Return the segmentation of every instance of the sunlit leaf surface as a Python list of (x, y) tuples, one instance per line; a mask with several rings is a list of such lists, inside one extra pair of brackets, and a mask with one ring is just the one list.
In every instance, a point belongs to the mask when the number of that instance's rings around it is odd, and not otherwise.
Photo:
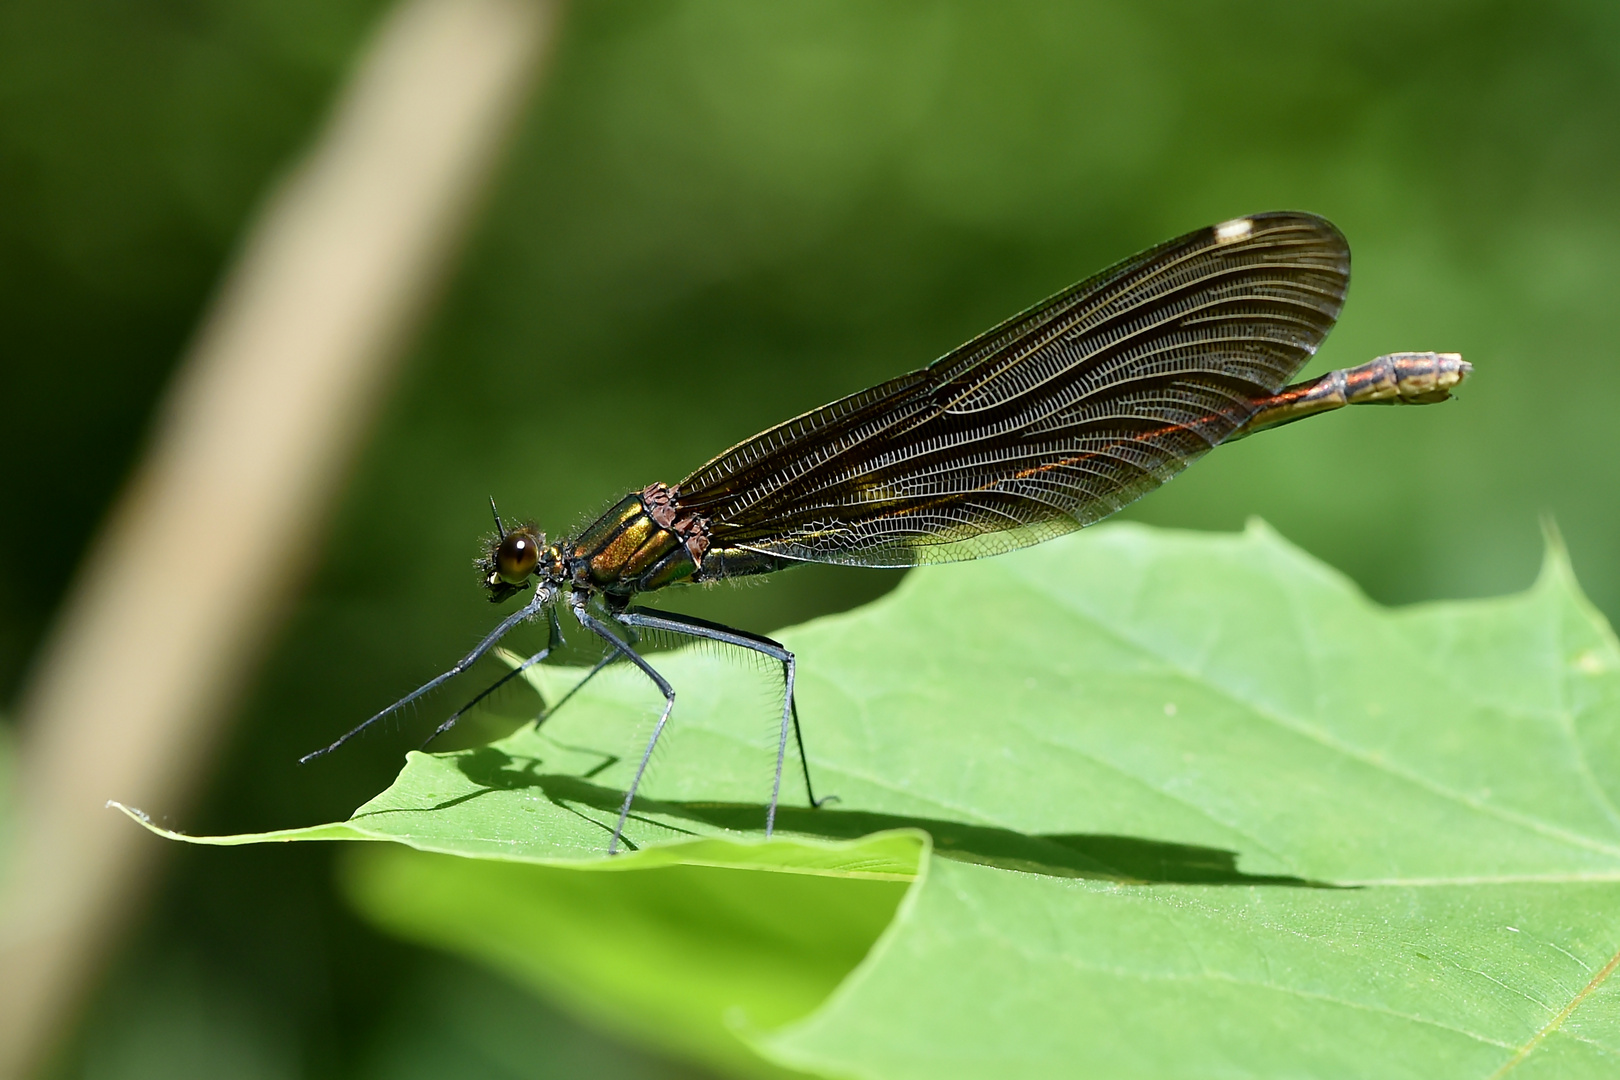
[[(1620, 648), (1580, 594), (1556, 545), (1536, 586), (1518, 597), (1387, 611), (1259, 525), (1238, 536), (1179, 534), (1116, 525), (983, 562), (916, 572), (887, 600), (782, 634), (801, 659), (801, 707), (816, 783), (842, 800), (820, 811), (785, 807), (779, 840), (760, 840), (773, 740), (768, 675), (705, 653), (659, 658), (679, 693), (674, 736), (626, 833), (640, 851), (611, 861), (602, 856), (618, 799), (659, 698), (629, 671), (611, 671), (559, 708), (543, 729), (460, 755), (414, 755), (394, 786), (343, 825), (259, 838), (387, 838), (468, 860), (381, 849), (354, 863), (352, 894), (383, 925), (490, 961), (603, 1021), (743, 1073), (787, 1066), (810, 1074), (880, 1078), (1001, 1075), (1212, 1076), (1602, 1076), (1620, 1069), (1620, 999), (1610, 978), (1620, 954)], [(554, 702), (577, 674), (550, 672), (543, 691)], [(579, 875), (572, 869), (657, 867), (644, 874)]]

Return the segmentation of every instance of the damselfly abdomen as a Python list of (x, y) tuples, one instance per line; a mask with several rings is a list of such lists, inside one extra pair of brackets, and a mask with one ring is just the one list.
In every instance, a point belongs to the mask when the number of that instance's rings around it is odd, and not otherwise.
[[(1099, 521), (1161, 484), (1220, 442), (1352, 404), (1425, 404), (1445, 399), (1471, 369), (1457, 354), (1396, 353), (1295, 386), (1286, 385), (1313, 354), (1340, 314), (1349, 279), (1349, 246), (1334, 225), (1314, 215), (1274, 211), (1203, 228), (1136, 255), (1004, 322), (924, 368), (793, 418), (729, 449), (674, 486), (657, 482), (626, 496), (578, 535), (554, 544), (531, 526), (498, 529), (478, 567), (492, 602), (532, 590), (532, 595), (455, 666), (307, 759), (323, 754), (470, 667), (515, 626), (545, 615), (552, 642), (522, 666), (540, 662), (560, 640), (558, 605), (657, 685), (665, 704), (623, 801), (608, 849), (614, 852), (651, 754), (671, 715), (676, 691), (635, 648), (637, 630), (661, 631), (750, 649), (782, 665), (784, 698), (766, 833), (774, 826), (789, 731), (795, 735), (810, 801), (816, 804), (794, 702), (795, 658), (776, 641), (678, 614), (631, 606), (638, 595), (676, 585), (768, 573), (807, 562), (896, 567), (978, 558), (1033, 544)], [(447, 731), (465, 708), (439, 726)]]

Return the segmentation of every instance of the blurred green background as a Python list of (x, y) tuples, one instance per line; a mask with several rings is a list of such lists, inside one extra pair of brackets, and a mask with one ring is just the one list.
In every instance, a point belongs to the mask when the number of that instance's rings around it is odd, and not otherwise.
[[(1350, 303), (1312, 372), (1403, 349), (1460, 350), (1477, 368), (1459, 402), (1424, 410), (1357, 410), (1228, 447), (1128, 513), (1158, 524), (1229, 530), (1256, 513), (1388, 604), (1499, 593), (1526, 586), (1539, 563), (1538, 515), (1554, 515), (1587, 591), (1611, 618), (1620, 611), (1620, 372), (1612, 361), (1620, 313), (1620, 8), (1610, 3), (889, 3), (748, 4), (613, 0), (569, 11), (550, 76), (525, 119), (463, 264), (421, 340), (327, 535), (323, 559), (241, 712), (190, 832), (264, 829), (338, 818), (389, 781), (412, 737), (387, 735), (313, 769), (293, 760), (445, 665), (492, 619), (469, 569), (490, 496), (555, 533), (573, 528), (629, 489), (678, 478), (718, 450), (784, 417), (923, 363), (997, 320), (1123, 256), (1188, 229), (1263, 208), (1306, 208), (1334, 219), (1355, 249)], [(377, 0), (9, 0), (0, 13), (0, 701), (10, 701), (86, 543), (139, 452), (151, 409), (257, 199), (307, 139), (382, 6)], [(537, 1006), (498, 979), (385, 938), (351, 915), (334, 887), (333, 849), (178, 850), (60, 1066), (63, 1077), (685, 1075)], [(898, 579), (887, 572), (812, 568), (761, 585), (681, 595), (682, 609), (763, 631), (875, 597)]]

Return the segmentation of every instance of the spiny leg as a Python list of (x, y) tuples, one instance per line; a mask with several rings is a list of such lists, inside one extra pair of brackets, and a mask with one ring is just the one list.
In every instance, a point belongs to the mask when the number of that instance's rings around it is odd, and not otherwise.
[(565, 643), (561, 631), (560, 624), (554, 607), (547, 609), (550, 627), (547, 647), (524, 660), (517, 666), (480, 692), (437, 727), (423, 743), (421, 749), (425, 750), (428, 745), (453, 728), (462, 716), (502, 686), (528, 669), (546, 659), (551, 652)]
[[(557, 647), (555, 642), (528, 658), (468, 702), (437, 729), (422, 745), (423, 750), (435, 739), (453, 727), (457, 720), (484, 698), (527, 669), (543, 661)], [(617, 654), (612, 652), (602, 659), (583, 677), (571, 687), (552, 705), (545, 705), (533, 722), (536, 730), (597, 674), (616, 658)]]
[(551, 597), (550, 593), (537, 588), (535, 595), (519, 610), (503, 620), (465, 656), (451, 668), (374, 715), (327, 746), (300, 757), (299, 763), (304, 764), (337, 749), (372, 725), (425, 695), (452, 678), (466, 671), (516, 626), (532, 617), (542, 609)]
[(650, 679), (665, 697), (665, 705), (646, 747), (620, 809), (608, 849), (609, 856), (615, 854), (635, 796), (657, 743), (667, 723), (675, 701), (675, 689), (646, 660), (629, 645), (618, 638), (606, 625), (586, 611), (583, 600), (571, 600), (574, 613), (580, 623), (607, 642), (609, 646), (636, 666)]
[(659, 630), (731, 645), (756, 652), (780, 662), (783, 666), (784, 703), (772, 793), (767, 812), (766, 836), (772, 835), (779, 798), (787, 738), (791, 726), (798, 748), (808, 795), (812, 807), (817, 808), (836, 797), (815, 798), (797, 714), (795, 697), (796, 659), (790, 651), (774, 640), (705, 621), (691, 616), (645, 608), (614, 613), (614, 619), (628, 626)]
[(556, 703), (545, 708), (535, 721), (535, 725), (537, 729), (552, 715), (556, 713), (572, 696), (580, 690), (616, 658), (616, 652), (611, 652), (596, 663), (590, 671), (571, 687), (558, 699)]

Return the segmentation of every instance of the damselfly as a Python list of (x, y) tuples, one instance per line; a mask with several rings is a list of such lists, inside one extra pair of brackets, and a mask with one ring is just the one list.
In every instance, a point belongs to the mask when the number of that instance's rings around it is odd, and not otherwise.
[[(998, 325), (927, 366), (791, 419), (730, 448), (675, 485), (656, 483), (627, 495), (579, 534), (553, 544), (532, 526), (497, 527), (478, 566), (491, 601), (533, 593), (453, 667), (304, 760), (324, 754), (471, 667), (517, 625), (543, 616), (550, 621), (550, 642), (517, 670), (542, 661), (561, 641), (559, 605), (606, 645), (607, 657), (633, 664), (659, 689), (665, 701), (619, 810), (608, 852), (616, 850), (639, 785), (676, 701), (675, 689), (636, 648), (638, 631), (659, 631), (749, 649), (780, 665), (784, 699), (765, 834), (773, 830), (789, 733), (795, 738), (811, 805), (814, 797), (794, 697), (796, 658), (773, 639), (632, 603), (639, 595), (676, 585), (769, 573), (807, 562), (898, 568), (996, 555), (1095, 523), (1166, 481), (1206, 451), (1229, 440), (1351, 404), (1422, 404), (1444, 400), (1472, 369), (1456, 354), (1396, 353), (1295, 386), (1284, 386), (1314, 353), (1341, 311), (1349, 279), (1349, 245), (1332, 223), (1310, 214), (1273, 211), (1202, 228), (1132, 257)], [(435, 736), (457, 722), (465, 707), (439, 726)]]

